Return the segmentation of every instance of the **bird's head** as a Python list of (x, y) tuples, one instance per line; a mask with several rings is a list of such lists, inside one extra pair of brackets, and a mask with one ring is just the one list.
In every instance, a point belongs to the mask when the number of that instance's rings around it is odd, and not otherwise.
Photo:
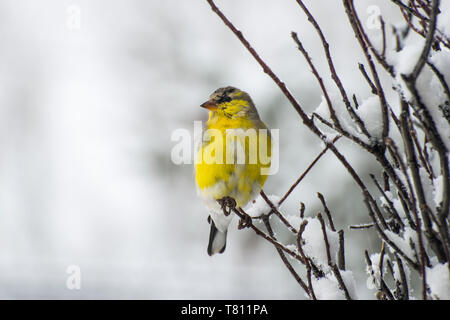
[(201, 107), (205, 108), (218, 115), (219, 116), (225, 116), (232, 119), (241, 118), (259, 119), (259, 116), (251, 98), (247, 93), (234, 87), (229, 86), (218, 89), (212, 93), (209, 100), (201, 105)]

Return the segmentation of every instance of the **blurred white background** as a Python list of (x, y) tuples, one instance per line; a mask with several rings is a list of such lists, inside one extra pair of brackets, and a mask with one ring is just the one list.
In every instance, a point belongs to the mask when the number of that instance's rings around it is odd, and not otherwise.
[[(280, 169), (277, 175), (269, 177), (265, 187), (266, 193), (282, 195), (322, 149), (321, 143), (303, 127), (297, 114), (244, 48), (211, 10), (206, 1), (88, 0), (69, 1), (61, 0), (0, 0), (0, 298), (197, 299), (304, 299), (305, 295), (286, 269), (272, 246), (258, 238), (249, 230), (237, 230), (237, 220), (230, 228), (226, 253), (209, 257), (206, 253), (208, 234), (207, 213), (195, 192), (192, 165), (173, 165), (170, 158), (172, 131), (178, 128), (193, 130), (193, 120), (206, 120), (207, 112), (199, 107), (217, 87), (232, 85), (247, 91), (253, 98), (268, 127), (280, 129)], [(296, 31), (328, 84), (332, 86), (319, 39), (295, 1), (221, 1), (217, 3), (292, 91), (307, 112), (313, 111), (321, 102), (321, 93), (306, 63), (290, 37), (290, 31)], [(355, 272), (360, 298), (374, 298), (374, 292), (366, 289), (363, 250), (380, 250), (370, 237), (371, 232), (351, 231), (347, 226), (369, 221), (358, 190), (346, 172), (328, 153), (284, 204), (285, 213), (297, 215), (300, 200), (306, 204), (306, 215), (313, 216), (322, 209), (315, 192), (323, 193), (334, 216), (336, 227), (345, 229), (347, 266)], [(305, 1), (321, 25), (329, 41), (337, 70), (349, 92), (359, 92), (361, 100), (370, 90), (358, 74), (357, 63), (363, 60), (340, 1)], [(364, 178), (374, 170), (372, 160), (342, 138), (338, 144)], [(401, 22), (400, 14), (386, 1), (356, 1), (362, 20), (369, 16), (366, 10), (370, 5), (378, 5), (386, 21)], [(66, 287), (67, 267), (75, 264), (81, 269), (81, 290), (70, 290)], [(368, 30), (369, 35), (377, 42), (378, 30)]]

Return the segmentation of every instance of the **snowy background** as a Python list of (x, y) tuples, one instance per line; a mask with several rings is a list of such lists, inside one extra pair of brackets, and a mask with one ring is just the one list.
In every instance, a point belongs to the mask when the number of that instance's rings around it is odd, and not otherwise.
[[(268, 127), (280, 129), (280, 169), (277, 175), (269, 177), (265, 187), (266, 194), (283, 195), (324, 146), (302, 126), (299, 117), (273, 83), (212, 11), (206, 1), (144, 0), (14, 1), (0, 0), (0, 214), (0, 298), (199, 299), (305, 299), (304, 293), (288, 272), (272, 246), (258, 238), (249, 230), (237, 231), (237, 220), (230, 227), (227, 249), (223, 255), (207, 256), (206, 251), (209, 228), (206, 211), (196, 195), (192, 165), (174, 165), (170, 158), (172, 132), (179, 128), (193, 129), (194, 120), (206, 120), (208, 114), (198, 106), (218, 87), (232, 85), (247, 91), (253, 98)], [(295, 1), (232, 1), (217, 2), (296, 96), (306, 111), (311, 112), (321, 104), (321, 93), (306, 63), (290, 37), (290, 31), (296, 31), (321, 72), (327, 71), (319, 39)], [(287, 214), (298, 215), (299, 201), (306, 203), (306, 216), (315, 216), (322, 208), (316, 194), (319, 190), (326, 198), (337, 228), (345, 229), (347, 266), (354, 272), (358, 297), (372, 299), (376, 290), (367, 289), (363, 249), (372, 253), (381, 250), (371, 232), (348, 230), (347, 225), (369, 222), (358, 190), (346, 172), (328, 153), (282, 206)], [(356, 63), (364, 61), (339, 0), (304, 1), (322, 26), (330, 45), (335, 64), (347, 89), (368, 98), (369, 89), (359, 74)], [(363, 177), (376, 170), (373, 159), (359, 152), (357, 147), (341, 138), (339, 146)], [(371, 5), (378, 5), (386, 22), (402, 23), (401, 14), (387, 1), (356, 2), (362, 21), (371, 14), (365, 10)], [(72, 265), (80, 266), (81, 290), (69, 290), (66, 286), (67, 268)], [(368, 34), (378, 40), (379, 30), (368, 28)], [(324, 72), (326, 84), (331, 81)]]

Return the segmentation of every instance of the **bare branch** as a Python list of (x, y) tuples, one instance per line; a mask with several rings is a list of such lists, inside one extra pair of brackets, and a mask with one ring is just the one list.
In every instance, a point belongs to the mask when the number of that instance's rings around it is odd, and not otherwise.
[(344, 233), (343, 229), (338, 231), (339, 241), (338, 262), (338, 265), (339, 269), (346, 271), (345, 264), (345, 252), (344, 237)]
[(332, 262), (330, 250), (330, 247), (326, 230), (325, 224), (322, 216), (321, 213), (318, 213), (317, 217), (319, 220), (321, 224), (324, 241), (326, 249), (327, 261), (329, 266), (331, 266), (333, 262)]
[(406, 274), (405, 273), (402, 260), (399, 258), (397, 254), (395, 254), (396, 259), (400, 274), (402, 286), (403, 299), (408, 300), (409, 300), (409, 292)]
[(429, 24), (428, 26), (428, 30), (424, 47), (416, 64), (412, 72), (408, 77), (415, 82), (427, 60), (431, 47), (436, 27), (437, 17), (438, 12), (439, 8), (439, 0), (432, 0), (432, 11)]
[(337, 231), (336, 230), (334, 226), (333, 220), (330, 212), (326, 204), (325, 200), (323, 196), (319, 191), (317, 194), (317, 195), (321, 202), (324, 208), (325, 213), (329, 221), (330, 227), (333, 232)]
[(367, 74), (367, 73), (363, 64), (359, 63), (358, 65), (359, 69), (361, 72), (363, 76), (369, 85), (371, 89), (372, 94), (377, 94), (377, 89)]
[(349, 226), (350, 229), (368, 229), (373, 227), (376, 225), (373, 223), (368, 223), (370, 224), (353, 225)]
[(300, 218), (304, 219), (302, 218), (304, 218), (305, 206), (303, 202), (300, 202)]
[[(381, 15), (380, 16), (380, 21), (382, 33), (382, 45), (381, 60), (382, 58), (385, 62), (386, 44), (386, 38), (385, 23)], [(371, 48), (373, 48), (372, 46)]]

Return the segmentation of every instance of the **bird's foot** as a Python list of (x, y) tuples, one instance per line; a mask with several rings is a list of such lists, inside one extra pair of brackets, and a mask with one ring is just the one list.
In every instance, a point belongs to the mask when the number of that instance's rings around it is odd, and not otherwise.
[(236, 202), (232, 197), (228, 197), (228, 196), (221, 199), (217, 200), (221, 207), (225, 216), (229, 216), (231, 213), (236, 207)]

